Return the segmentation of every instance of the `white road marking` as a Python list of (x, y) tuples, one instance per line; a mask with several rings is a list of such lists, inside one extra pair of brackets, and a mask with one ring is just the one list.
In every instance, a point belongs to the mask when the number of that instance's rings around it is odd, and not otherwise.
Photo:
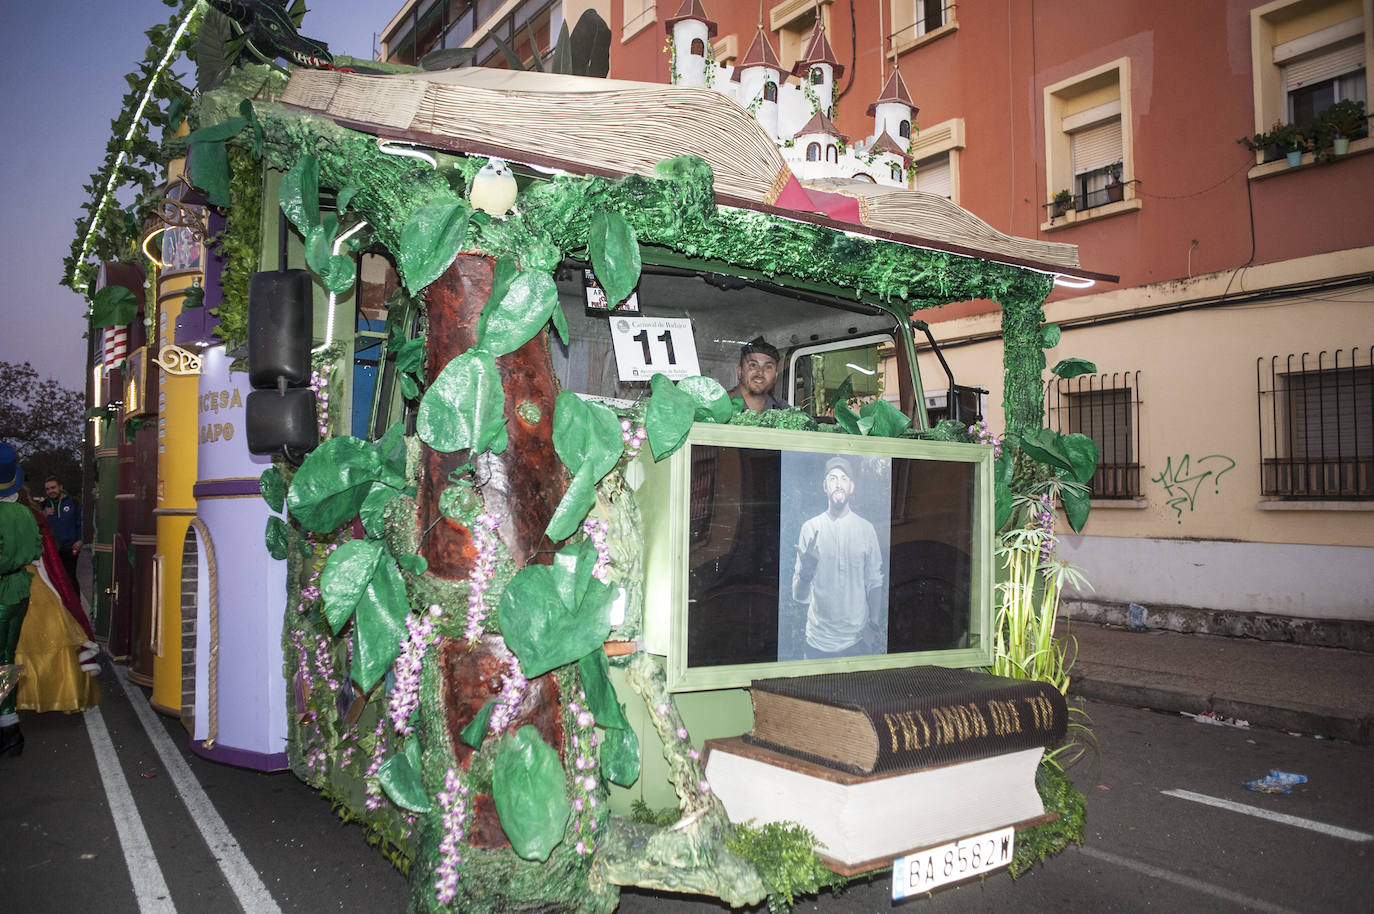
[(1076, 850), (1086, 856), (1141, 873), (1153, 879), (1167, 882), (1222, 900), (1235, 904), (1248, 910), (1260, 911), (1269, 914), (1296, 914), (1294, 910), (1219, 887), (1211, 883), (1110, 853), (1080, 845)]
[(94, 706), (83, 714), (106, 797), (129, 872), (139, 912), (143, 914), (177, 914), (168, 887), (153, 850), (99, 708)]
[(130, 701), (176, 789), (243, 910), (255, 914), (282, 914), (279, 907), (244, 854), (241, 848), (149, 706), (145, 695), (127, 682), (127, 670), (116, 669), (115, 674)]
[(1366, 842), (1374, 840), (1374, 835), (1292, 815), (1274, 812), (1224, 799), (1196, 793), (1190, 790), (1161, 790), (1163, 794), (1219, 808), (1305, 829), (1355, 842)]

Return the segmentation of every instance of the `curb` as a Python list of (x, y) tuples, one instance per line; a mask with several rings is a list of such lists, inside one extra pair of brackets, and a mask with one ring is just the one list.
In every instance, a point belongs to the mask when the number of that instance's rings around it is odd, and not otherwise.
[(1247, 721), (1252, 726), (1321, 736), (1367, 746), (1371, 745), (1371, 732), (1374, 728), (1374, 716), (1359, 717), (1345, 710), (1316, 707), (1286, 707), (1269, 704), (1261, 704), (1214, 694), (1204, 696), (1196, 692), (1150, 686), (1091, 675), (1085, 664), (1075, 669), (1077, 674), (1069, 689), (1071, 695), (1127, 706), (1144, 707), (1160, 711), (1196, 714), (1211, 711), (1219, 716)]

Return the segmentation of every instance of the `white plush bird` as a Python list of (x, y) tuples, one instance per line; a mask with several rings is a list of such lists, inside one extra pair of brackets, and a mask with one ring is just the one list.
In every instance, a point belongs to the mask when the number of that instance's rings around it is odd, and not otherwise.
[(518, 190), (515, 178), (511, 170), (505, 162), (498, 158), (491, 158), (480, 170), (473, 179), (469, 194), (469, 200), (473, 207), (498, 217), (504, 217), (516, 200)]

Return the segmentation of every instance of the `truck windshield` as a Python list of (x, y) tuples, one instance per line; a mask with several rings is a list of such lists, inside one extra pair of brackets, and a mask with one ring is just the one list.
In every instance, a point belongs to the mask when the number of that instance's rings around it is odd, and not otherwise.
[[(907, 364), (900, 341), (903, 324), (890, 313), (874, 307), (722, 275), (646, 265), (632, 301), (615, 312), (615, 316), (688, 319), (701, 375), (715, 379), (728, 390), (736, 385), (741, 346), (761, 335), (781, 352), (774, 396), (819, 418), (829, 416), (834, 397), (842, 392), (852, 406), (880, 397), (902, 407), (898, 374)], [(570, 337), (567, 345), (550, 335), (554, 365), (562, 388), (588, 395), (631, 402), (648, 394), (648, 380), (626, 379), (614, 352), (610, 316), (604, 309), (604, 296), (581, 264), (566, 265), (559, 272), (558, 290)]]

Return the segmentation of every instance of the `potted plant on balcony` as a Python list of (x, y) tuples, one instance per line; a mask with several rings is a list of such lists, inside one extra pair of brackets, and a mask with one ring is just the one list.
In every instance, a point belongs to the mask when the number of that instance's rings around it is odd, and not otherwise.
[(1105, 187), (1107, 202), (1121, 202), (1124, 198), (1124, 184), (1122, 180), (1122, 162), (1107, 166), (1108, 182)]
[(1060, 189), (1054, 196), (1052, 206), (1052, 216), (1057, 217), (1064, 215), (1067, 211), (1073, 207), (1073, 196), (1070, 190), (1066, 189)]
[(1307, 141), (1301, 128), (1295, 124), (1286, 124), (1277, 120), (1269, 131), (1239, 138), (1237, 142), (1243, 144), (1252, 152), (1263, 152), (1262, 162), (1274, 161), (1287, 156), (1291, 165), (1298, 164), (1307, 145)]
[(1348, 99), (1336, 102), (1323, 111), (1318, 117), (1318, 123), (1323, 129), (1323, 133), (1330, 138), (1331, 150), (1334, 155), (1343, 155), (1347, 153), (1350, 140), (1368, 136), (1368, 118), (1363, 100)]

